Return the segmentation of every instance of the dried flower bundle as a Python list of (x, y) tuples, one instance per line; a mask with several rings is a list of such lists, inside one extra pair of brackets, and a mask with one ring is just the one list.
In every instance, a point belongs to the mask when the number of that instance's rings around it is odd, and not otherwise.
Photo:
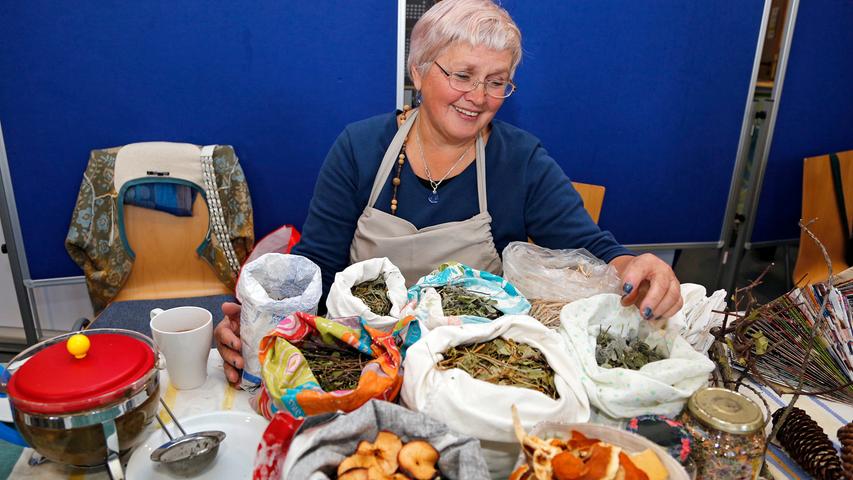
[(352, 287), (351, 291), (353, 295), (363, 301), (372, 312), (381, 316), (386, 316), (390, 314), (392, 305), (387, 293), (387, 287), (383, 276), (381, 274), (378, 278), (360, 283)]
[(443, 353), (443, 358), (437, 365), (440, 370), (459, 368), (477, 379), (500, 385), (515, 386), (539, 391), (554, 399), (558, 398), (554, 378), (554, 372), (541, 352), (531, 346), (508, 339), (498, 338), (487, 342), (452, 347)]
[(495, 319), (503, 315), (497, 308), (497, 301), (477, 293), (469, 291), (463, 288), (455, 286), (444, 286), (436, 288), (442, 299), (442, 310), (446, 316), (471, 315), (491, 319)]
[(372, 358), (360, 352), (353, 350), (335, 350), (326, 348), (324, 349), (306, 349), (301, 352), (322, 389), (328, 392), (339, 390), (351, 390), (357, 387), (363, 368)]

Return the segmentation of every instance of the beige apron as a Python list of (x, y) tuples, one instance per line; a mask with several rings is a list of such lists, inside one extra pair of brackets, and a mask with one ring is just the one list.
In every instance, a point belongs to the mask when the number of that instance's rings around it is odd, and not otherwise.
[(500, 274), (502, 266), (491, 232), (491, 218), (487, 209), (485, 154), (482, 136), (478, 136), (476, 143), (476, 164), (478, 195), (480, 213), (466, 220), (440, 224), (418, 229), (410, 222), (375, 208), (374, 205), (396, 162), (404, 140), (413, 125), (418, 113), (414, 111), (398, 131), (387, 150), (376, 175), (368, 203), (357, 224), (350, 250), (350, 262), (354, 263), (375, 257), (387, 257), (400, 269), (408, 285), (414, 284), (423, 276), (428, 274), (444, 262), (457, 261), (478, 269)]

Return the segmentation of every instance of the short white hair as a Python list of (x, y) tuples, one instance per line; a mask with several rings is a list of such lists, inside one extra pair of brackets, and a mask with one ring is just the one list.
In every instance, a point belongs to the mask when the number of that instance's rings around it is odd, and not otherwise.
[(449, 47), (458, 43), (466, 43), (476, 47), (480, 46), (499, 51), (510, 51), (512, 58), (510, 73), (511, 78), (521, 60), (521, 32), (506, 10), (499, 6), (492, 0), (441, 0), (427, 11), (418, 21), (412, 31), (410, 39), (410, 48), (407, 66), (410, 72), (415, 68), (424, 76), (432, 63)]

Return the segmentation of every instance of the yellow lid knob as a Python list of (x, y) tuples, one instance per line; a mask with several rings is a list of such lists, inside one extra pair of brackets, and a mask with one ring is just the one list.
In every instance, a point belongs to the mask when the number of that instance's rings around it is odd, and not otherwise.
[(68, 339), (66, 345), (67, 351), (77, 359), (81, 359), (85, 357), (90, 347), (90, 341), (87, 336), (80, 334), (75, 334)]

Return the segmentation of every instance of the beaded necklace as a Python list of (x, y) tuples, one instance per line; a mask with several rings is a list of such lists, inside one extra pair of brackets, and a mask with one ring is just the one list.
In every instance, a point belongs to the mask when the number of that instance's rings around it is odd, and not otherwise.
[[(397, 193), (399, 187), (401, 183), (401, 172), (406, 159), (406, 146), (407, 140), (404, 139), (399, 156), (398, 156), (396, 172), (394, 177), (392, 180), (392, 196), (390, 208), (392, 215), (396, 215), (397, 207), (398, 206)], [(403, 105), (403, 112), (398, 115), (398, 126), (404, 124), (407, 119), (409, 112), (413, 109), (408, 105)]]

